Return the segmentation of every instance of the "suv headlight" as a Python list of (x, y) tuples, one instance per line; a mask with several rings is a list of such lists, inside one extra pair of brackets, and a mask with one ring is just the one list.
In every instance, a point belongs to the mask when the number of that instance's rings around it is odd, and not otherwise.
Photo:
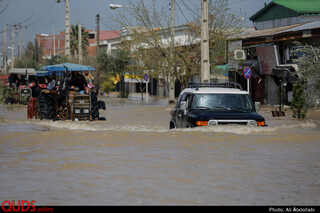
[(83, 113), (84, 112), (85, 113), (89, 113), (89, 109), (84, 109)]
[(79, 114), (80, 113), (80, 109), (75, 109), (75, 113)]
[(214, 126), (218, 124), (219, 123), (215, 120), (211, 120), (208, 122), (208, 126)]
[(248, 123), (248, 125), (253, 126), (257, 126), (257, 122), (254, 120), (249, 120)]

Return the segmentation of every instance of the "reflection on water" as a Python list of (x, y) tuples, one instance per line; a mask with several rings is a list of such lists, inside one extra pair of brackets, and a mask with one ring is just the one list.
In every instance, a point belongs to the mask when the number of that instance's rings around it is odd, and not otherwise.
[(289, 114), (283, 118), (272, 118), (270, 109), (266, 108), (260, 112), (266, 117), (269, 128), (238, 126), (209, 127), (192, 129), (168, 130), (171, 106), (167, 105), (165, 100), (159, 99), (146, 106), (138, 101), (110, 98), (106, 100), (107, 110), (99, 112), (108, 121), (94, 122), (48, 121), (28, 120), (26, 116), (26, 106), (0, 106), (0, 152), (1, 156), (0, 167), (2, 184), (0, 186), (0, 200), (35, 200), (37, 205), (98, 204), (102, 205), (121, 204), (146, 205), (154, 204), (167, 205), (172, 204), (255, 205), (318, 205), (320, 200), (320, 161), (319, 126), (320, 114), (317, 110), (310, 113), (307, 120), (294, 120)]

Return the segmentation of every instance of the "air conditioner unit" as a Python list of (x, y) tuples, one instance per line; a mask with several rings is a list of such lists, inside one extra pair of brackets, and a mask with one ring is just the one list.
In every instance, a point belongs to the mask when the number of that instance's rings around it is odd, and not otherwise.
[(246, 55), (245, 50), (235, 50), (234, 53), (234, 58), (237, 60), (246, 60)]

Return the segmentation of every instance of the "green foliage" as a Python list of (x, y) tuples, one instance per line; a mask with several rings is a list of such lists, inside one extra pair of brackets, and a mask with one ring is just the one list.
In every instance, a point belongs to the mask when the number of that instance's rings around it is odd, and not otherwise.
[(115, 87), (115, 86), (113, 82), (112, 77), (111, 75), (106, 75), (104, 79), (105, 79), (103, 83), (102, 84), (102, 91), (108, 93), (116, 88)]
[(305, 99), (303, 86), (301, 82), (300, 81), (294, 85), (293, 90), (293, 100), (290, 106), (290, 109), (292, 109), (294, 118), (304, 119), (306, 115), (307, 110), (306, 107), (306, 101)]
[(126, 66), (127, 67), (130, 63), (131, 59), (129, 52), (122, 50), (120, 50), (115, 56), (111, 55), (108, 55), (106, 52), (102, 51), (99, 54), (97, 58), (98, 65), (98, 69), (102, 71), (103, 73), (108, 74), (117, 75), (115, 74), (123, 75), (127, 70)]
[(4, 86), (0, 85), (0, 104), (3, 104), (5, 100), (4, 93), (3, 95), (4, 91)]
[(37, 70), (41, 69), (40, 68), (40, 64), (33, 60), (20, 59), (22, 60), (17, 60), (15, 63), (15, 68), (33, 68)]
[(45, 64), (48, 65), (60, 64), (63, 63), (68, 62), (67, 57), (65, 56), (61, 56), (57, 55), (50, 58), (51, 59), (46, 59)]
[(277, 97), (277, 102), (280, 108), (280, 104), (281, 104), (282, 109), (284, 106), (284, 100), (285, 98), (283, 96), (285, 91), (283, 87), (281, 87), (281, 103), (280, 103), (280, 99), (279, 92), (280, 88), (278, 86), (277, 90), (278, 98)]
[(305, 82), (303, 86), (305, 91), (306, 100), (309, 105), (316, 105), (318, 100), (320, 99), (320, 74), (319, 70), (320, 64), (320, 49), (312, 46), (310, 45), (303, 45), (299, 42), (295, 42), (295, 45), (300, 47), (293, 51), (293, 54), (297, 55), (299, 59), (295, 59), (294, 62), (295, 63), (299, 64), (299, 71), (297, 72), (300, 80), (301, 81)]
[[(70, 38), (71, 36), (70, 44), (71, 54), (74, 56), (75, 51), (79, 52), (78, 51), (78, 42), (79, 30), (78, 25), (73, 25), (72, 24), (71, 29)], [(89, 44), (89, 33), (86, 31), (84, 26), (81, 27), (82, 43), (82, 51), (84, 56), (86, 52), (86, 48)]]
[(120, 77), (120, 91), (121, 89), (120, 96), (123, 97), (128, 97), (129, 93), (127, 89), (126, 91), (124, 80), (124, 76), (127, 71), (128, 71), (127, 67), (131, 62), (131, 57), (128, 51), (123, 50), (119, 50), (116, 55), (108, 55), (106, 52), (102, 51), (99, 54), (97, 58), (97, 66), (99, 71), (97, 79), (98, 79), (100, 85), (101, 84), (106, 90), (111, 88), (110, 82), (106, 80), (105, 76), (115, 76), (118, 74)]

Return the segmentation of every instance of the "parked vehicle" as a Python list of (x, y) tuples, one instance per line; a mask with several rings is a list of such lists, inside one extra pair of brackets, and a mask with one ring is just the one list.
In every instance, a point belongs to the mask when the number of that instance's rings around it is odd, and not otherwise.
[(240, 125), (263, 126), (267, 126), (264, 117), (257, 113), (257, 111), (260, 107), (261, 103), (257, 102), (253, 104), (248, 92), (243, 90), (240, 84), (231, 82), (217, 84), (209, 83), (190, 83), (180, 94), (176, 106), (171, 112), (170, 129), (177, 128), (224, 125)]

